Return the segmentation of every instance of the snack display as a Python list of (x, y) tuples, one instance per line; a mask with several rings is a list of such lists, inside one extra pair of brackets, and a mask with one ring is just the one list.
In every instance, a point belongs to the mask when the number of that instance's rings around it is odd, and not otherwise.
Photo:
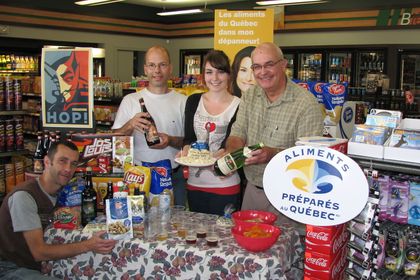
[(112, 162), (113, 164), (113, 173), (122, 173), (133, 165), (133, 161), (134, 157), (133, 152), (134, 147), (133, 146), (133, 136), (115, 136), (112, 138), (113, 146)]

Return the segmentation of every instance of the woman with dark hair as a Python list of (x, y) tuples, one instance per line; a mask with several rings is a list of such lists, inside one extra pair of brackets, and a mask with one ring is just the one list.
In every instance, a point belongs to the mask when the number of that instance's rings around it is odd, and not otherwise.
[(236, 55), (233, 62), (232, 67), (232, 76), (231, 74), (232, 89), (235, 96), (241, 97), (249, 87), (256, 84), (251, 67), (252, 63), (251, 58), (251, 54), (255, 47), (256, 46), (249, 46), (240, 50)]
[[(190, 145), (198, 139), (208, 141), (210, 153), (214, 156), (221, 153), (220, 149), (224, 147), (225, 140), (229, 135), (231, 126), (235, 119), (238, 106), (240, 102), (239, 98), (231, 94), (230, 87), (230, 69), (229, 59), (223, 51), (217, 50), (211, 50), (205, 57), (203, 65), (204, 81), (209, 91), (203, 93), (190, 95), (187, 100), (185, 111), (185, 132), (184, 145), (182, 156), (187, 156)], [(231, 175), (226, 177), (219, 177), (214, 174), (213, 166), (199, 168), (189, 167), (189, 175), (187, 183), (187, 195), (189, 207), (191, 211), (213, 214), (223, 215), (225, 205), (232, 203), (237, 210), (240, 197), (240, 179), (237, 173)]]

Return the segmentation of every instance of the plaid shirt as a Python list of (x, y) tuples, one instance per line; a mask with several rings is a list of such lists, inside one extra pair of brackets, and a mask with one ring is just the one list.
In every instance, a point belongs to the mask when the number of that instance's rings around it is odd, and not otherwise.
[[(287, 148), (295, 146), (298, 137), (311, 136), (321, 136), (323, 129), (323, 116), (316, 98), (310, 93), (289, 79), (288, 78), (285, 92), (273, 103), (268, 100), (262, 88), (255, 86), (251, 88), (242, 96), (236, 120), (232, 127), (230, 136), (236, 136), (242, 138), (249, 146), (263, 141), (265, 146), (279, 148)], [(253, 184), (258, 186), (262, 186), (263, 175), (266, 164), (246, 165), (244, 169), (247, 180)]]

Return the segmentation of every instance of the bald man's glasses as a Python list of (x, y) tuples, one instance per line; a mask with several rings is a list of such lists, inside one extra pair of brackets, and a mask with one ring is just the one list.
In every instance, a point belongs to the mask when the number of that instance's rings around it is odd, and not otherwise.
[(252, 63), (251, 68), (254, 72), (258, 72), (262, 71), (263, 68), (267, 70), (268, 71), (272, 71), (275, 65), (282, 61), (283, 61), (283, 59), (279, 59), (279, 60), (273, 62), (273, 61), (266, 62), (264, 65), (257, 64), (253, 64)]

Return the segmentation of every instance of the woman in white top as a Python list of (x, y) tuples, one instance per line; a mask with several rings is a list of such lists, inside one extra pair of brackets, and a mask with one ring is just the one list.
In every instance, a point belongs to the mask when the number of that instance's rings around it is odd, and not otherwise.
[[(230, 68), (229, 59), (223, 51), (217, 50), (212, 50), (205, 57), (203, 66), (204, 80), (209, 91), (201, 94), (194, 94), (188, 97), (185, 110), (185, 133), (183, 155), (186, 156), (189, 148), (192, 143), (198, 140), (208, 141), (210, 152), (213, 156), (220, 154), (219, 150), (223, 148), (225, 140), (229, 135), (231, 126), (235, 119), (240, 99), (232, 94), (230, 90)], [(213, 166), (200, 168), (189, 167), (189, 174), (187, 184), (187, 195), (189, 207), (191, 211), (213, 214), (223, 215), (225, 205), (232, 203), (238, 210), (238, 205), (240, 197), (240, 178), (236, 172), (229, 176), (225, 177), (219, 177), (214, 174)]]

